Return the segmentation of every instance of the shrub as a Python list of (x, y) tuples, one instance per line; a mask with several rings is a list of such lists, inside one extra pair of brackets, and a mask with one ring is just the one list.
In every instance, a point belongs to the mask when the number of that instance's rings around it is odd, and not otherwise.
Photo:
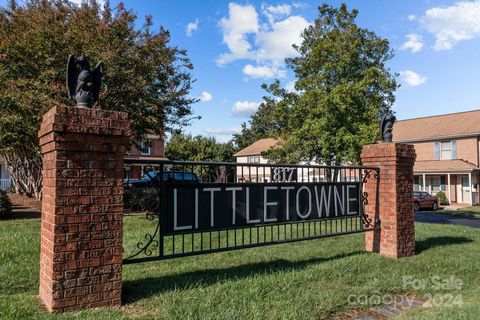
[(12, 206), (9, 198), (8, 197), (6, 192), (2, 190), (0, 190), (0, 219), (8, 218), (11, 214), (11, 208)]
[(445, 193), (441, 191), (440, 191), (436, 193), (437, 198), (438, 196), (439, 202), (442, 205), (447, 205), (448, 203)]
[(141, 212), (146, 211), (155, 212), (159, 210), (159, 197), (157, 188), (147, 187), (138, 188), (132, 187), (126, 187), (124, 191), (124, 208), (131, 211), (136, 212)]

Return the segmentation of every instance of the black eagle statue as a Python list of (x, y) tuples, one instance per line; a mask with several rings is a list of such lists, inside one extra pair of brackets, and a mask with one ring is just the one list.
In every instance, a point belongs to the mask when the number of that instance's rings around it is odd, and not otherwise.
[(396, 116), (391, 113), (387, 113), (382, 117), (381, 124), (381, 130), (382, 140), (385, 142), (392, 142), (393, 134), (392, 135), (393, 127), (393, 126), (396, 120)]
[(103, 70), (103, 63), (101, 60), (92, 71), (88, 61), (83, 55), (78, 58), (71, 54), (68, 59), (66, 79), (69, 98), (75, 101), (78, 108), (91, 108), (94, 103), (98, 100), (101, 86), (101, 82)]

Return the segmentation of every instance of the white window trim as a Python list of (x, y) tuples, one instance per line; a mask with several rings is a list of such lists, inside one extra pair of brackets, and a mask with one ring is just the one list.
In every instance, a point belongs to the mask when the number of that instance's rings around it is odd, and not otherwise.
[[(452, 160), (452, 142), (451, 140), (449, 141), (439, 141), (439, 154), (440, 160)], [(443, 152), (449, 151), (450, 153), (450, 157), (445, 158), (444, 156), (443, 158)], [(444, 149), (444, 146), (447, 146), (448, 144), (449, 148)]]
[[(141, 155), (151, 155), (152, 153), (152, 141), (147, 139), (143, 139), (141, 142), (140, 149)], [(148, 142), (149, 144), (149, 146), (147, 147), (144, 146), (145, 142)], [(144, 149), (148, 149), (148, 152), (144, 152)]]

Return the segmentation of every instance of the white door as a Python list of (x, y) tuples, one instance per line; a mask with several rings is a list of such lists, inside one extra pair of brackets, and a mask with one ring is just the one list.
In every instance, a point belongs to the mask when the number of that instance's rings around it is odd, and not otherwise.
[(469, 178), (467, 177), (462, 177), (461, 180), (461, 186), (462, 202), (465, 203), (470, 203), (470, 189), (471, 187), (469, 183)]

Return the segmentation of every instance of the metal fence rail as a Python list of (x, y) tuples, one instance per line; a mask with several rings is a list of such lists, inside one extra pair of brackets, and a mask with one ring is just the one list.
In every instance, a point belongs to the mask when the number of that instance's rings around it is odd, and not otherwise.
[[(125, 160), (127, 167), (139, 166), (145, 175), (144, 179), (137, 180), (127, 179), (125, 185), (125, 208), (133, 212), (142, 212), (146, 218), (143, 224), (148, 229), (134, 248), (126, 248), (124, 264), (165, 259), (299, 241), (363, 232), (380, 228), (379, 221), (373, 217), (365, 216), (364, 205), (376, 206), (375, 202), (369, 204), (367, 191), (363, 188), (366, 182), (373, 179), (377, 181), (378, 192), (379, 169), (374, 167), (269, 164), (249, 163), (224, 163), (176, 161), (151, 161)], [(225, 190), (238, 190), (237, 201), (242, 205), (240, 218), (247, 221), (233, 226), (226, 224), (213, 225), (213, 210), (212, 208), (210, 225), (202, 225), (202, 221), (197, 221), (199, 215), (209, 216), (207, 205), (201, 206), (197, 190), (216, 190), (218, 195), (215, 201), (231, 201), (220, 208), (230, 208), (236, 197), (230, 191), (227, 198), (233, 196), (233, 200), (225, 200), (225, 193), (220, 192), (222, 185)], [(282, 203), (292, 206), (288, 199), (297, 200), (296, 207), (297, 216), (287, 214), (287, 219), (281, 218), (274, 222), (269, 222), (266, 212), (265, 219), (248, 222), (247, 206), (249, 197), (261, 197), (257, 191), (265, 189), (272, 190), (270, 197), (276, 192), (286, 196)], [(332, 199), (335, 203), (335, 210), (323, 204), (331, 213), (320, 214), (322, 190), (326, 194), (333, 193)], [(176, 215), (173, 220), (172, 211), (180, 217), (183, 214), (195, 216), (195, 221), (191, 225), (177, 226)], [(232, 210), (224, 210), (216, 220), (231, 219)], [(263, 202), (264, 208), (257, 211), (265, 212), (271, 203), (265, 198)], [(214, 192), (204, 194), (212, 201), (211, 208), (213, 207)], [(241, 192), (245, 192), (246, 201), (238, 201)], [(346, 206), (338, 215), (337, 204)], [(296, 197), (288, 194), (288, 190), (297, 190)], [(317, 216), (309, 213), (316, 204)], [(285, 211), (285, 206), (276, 211)], [(237, 210), (233, 207), (233, 216)], [(265, 190), (264, 197), (268, 197)], [(186, 195), (193, 195), (187, 199)]]

